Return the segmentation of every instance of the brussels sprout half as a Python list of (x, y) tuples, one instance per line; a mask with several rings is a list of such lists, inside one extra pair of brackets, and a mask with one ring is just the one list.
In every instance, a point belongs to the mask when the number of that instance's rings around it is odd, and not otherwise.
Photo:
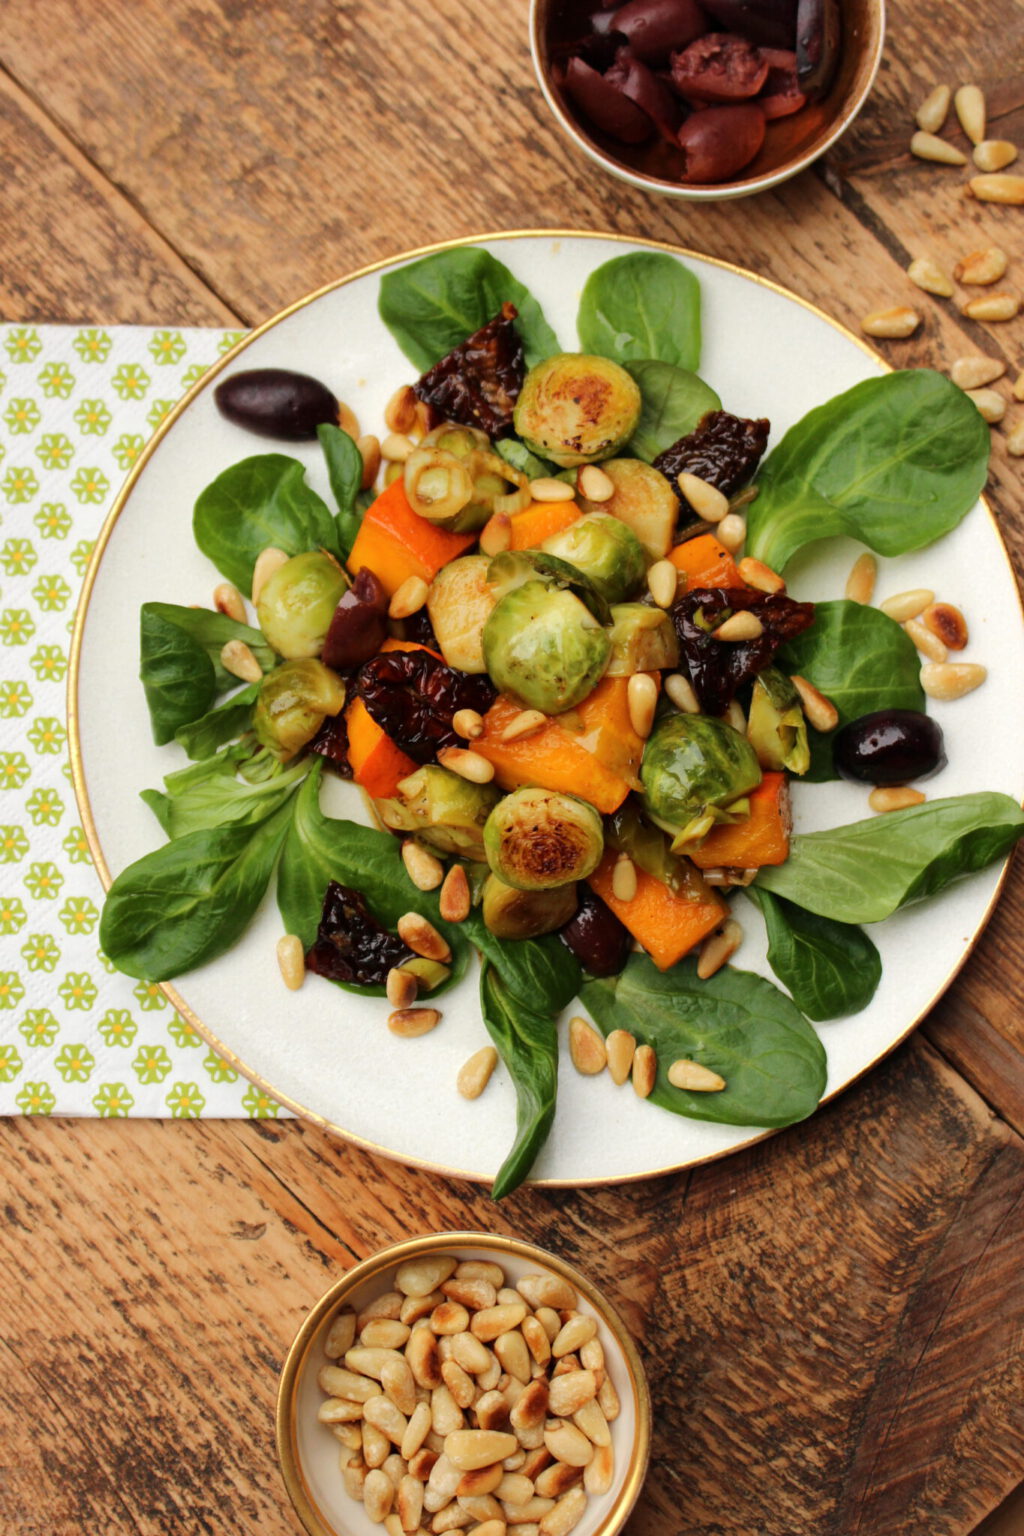
[(443, 852), (479, 862), (485, 858), (483, 830), (490, 813), (500, 798), (500, 791), (493, 784), (475, 784), (438, 765), (426, 764), (399, 782), (397, 796), (375, 801), (375, 809), (386, 827), (394, 831), (413, 832), (423, 841)]
[(488, 672), (498, 689), (547, 714), (558, 714), (571, 709), (591, 692), (607, 668), (611, 647), (609, 637), (574, 592), (533, 579), (505, 594), (493, 609), (483, 628), (483, 650)]
[(567, 528), (543, 541), (541, 551), (567, 562), (581, 571), (610, 603), (620, 603), (636, 591), (643, 580), (647, 565), (645, 551), (639, 539), (625, 523), (603, 512), (594, 512), (578, 519)]
[(603, 826), (600, 814), (590, 803), (559, 791), (524, 785), (508, 794), (492, 809), (484, 828), (484, 847), (491, 870), (508, 885), (524, 891), (546, 890), (585, 878), (598, 866), (604, 850)]
[(482, 915), (485, 926), (499, 939), (521, 939), (537, 937), (560, 929), (574, 916), (577, 906), (577, 890), (573, 883), (546, 890), (524, 891), (507, 885), (493, 873), (485, 881), (482, 900)]
[(260, 592), (257, 611), (259, 625), (268, 642), (278, 654), (288, 659), (319, 656), (338, 603), (349, 585), (348, 578), (338, 563), (322, 550), (303, 552), (291, 557), (270, 576)]
[(287, 660), (263, 678), (254, 711), (253, 725), (258, 741), (280, 762), (289, 760), (316, 735), (326, 716), (335, 716), (344, 705), (346, 694), (345, 685), (334, 672), (317, 659), (307, 657)]
[(566, 469), (612, 456), (631, 439), (641, 412), (641, 393), (635, 381), (619, 364), (601, 356), (567, 353), (545, 359), (527, 373), (514, 410), (514, 428), (530, 450)]
[(750, 808), (740, 803), (761, 781), (761, 770), (751, 744), (725, 721), (708, 716), (676, 714), (663, 717), (648, 739), (640, 771), (646, 811), (653, 821), (673, 834), (672, 852), (677, 852), (704, 837), (717, 822), (736, 820)]

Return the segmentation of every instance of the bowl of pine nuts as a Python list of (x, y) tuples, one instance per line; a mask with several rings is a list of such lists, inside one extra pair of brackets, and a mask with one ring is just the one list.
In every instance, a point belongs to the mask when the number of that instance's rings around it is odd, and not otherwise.
[(309, 1536), (427, 1536), (462, 1529), (479, 1536), (615, 1536), (636, 1502), (647, 1467), (651, 1426), (649, 1394), (639, 1353), (621, 1317), (590, 1281), (556, 1256), (518, 1239), (484, 1233), (444, 1233), (403, 1241), (367, 1258), (335, 1283), (306, 1316), (283, 1366), (277, 1405), (277, 1445), (284, 1481), (297, 1515)]

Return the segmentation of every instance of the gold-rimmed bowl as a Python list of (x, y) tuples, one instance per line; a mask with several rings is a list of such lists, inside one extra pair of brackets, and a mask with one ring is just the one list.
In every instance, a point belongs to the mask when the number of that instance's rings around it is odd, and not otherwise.
[(621, 1316), (591, 1281), (559, 1257), (522, 1240), (488, 1233), (453, 1232), (408, 1239), (375, 1253), (340, 1278), (310, 1310), (287, 1355), (280, 1380), (276, 1420), (277, 1448), (285, 1484), (297, 1515), (308, 1536), (378, 1536), (384, 1527), (371, 1521), (362, 1504), (349, 1497), (342, 1480), (341, 1458), (353, 1455), (317, 1417), (325, 1395), (316, 1380), (322, 1367), (330, 1362), (323, 1349), (330, 1327), (340, 1311), (348, 1307), (358, 1312), (375, 1297), (391, 1289), (398, 1266), (421, 1257), (450, 1254), (460, 1261), (481, 1260), (500, 1264), (511, 1287), (526, 1274), (548, 1274), (570, 1283), (578, 1295), (578, 1310), (595, 1318), (607, 1368), (619, 1399), (620, 1412), (610, 1425), (615, 1467), (608, 1493), (590, 1497), (573, 1536), (613, 1536), (620, 1531), (638, 1496), (647, 1467), (651, 1434), (650, 1400), (643, 1367), (637, 1348)]

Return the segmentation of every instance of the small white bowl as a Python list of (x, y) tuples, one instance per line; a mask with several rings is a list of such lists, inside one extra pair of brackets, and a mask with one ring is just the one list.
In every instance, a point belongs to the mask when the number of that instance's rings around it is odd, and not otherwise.
[(381, 1536), (383, 1526), (371, 1522), (362, 1505), (348, 1495), (341, 1480), (340, 1457), (349, 1454), (317, 1415), (324, 1396), (316, 1380), (321, 1367), (328, 1363), (323, 1346), (332, 1321), (343, 1306), (358, 1310), (390, 1287), (391, 1277), (400, 1264), (425, 1255), (452, 1254), (460, 1260), (487, 1260), (502, 1265), (511, 1286), (525, 1274), (548, 1273), (569, 1281), (578, 1293), (580, 1310), (596, 1317), (607, 1368), (620, 1400), (622, 1410), (610, 1426), (615, 1457), (615, 1474), (611, 1488), (603, 1496), (591, 1496), (573, 1536), (613, 1536), (620, 1531), (639, 1494), (648, 1463), (651, 1434), (650, 1401), (644, 1371), (635, 1345), (619, 1314), (584, 1276), (560, 1259), (526, 1242), (493, 1234), (457, 1232), (410, 1239), (381, 1250), (345, 1274), (312, 1308), (289, 1350), (280, 1379), (276, 1418), (277, 1448), (285, 1484), (296, 1513), (309, 1536)]

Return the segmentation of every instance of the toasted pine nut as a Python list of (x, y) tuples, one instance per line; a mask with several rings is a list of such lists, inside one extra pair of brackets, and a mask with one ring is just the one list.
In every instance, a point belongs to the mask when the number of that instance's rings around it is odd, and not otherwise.
[(433, 1030), (440, 1021), (441, 1015), (438, 1009), (422, 1007), (394, 1010), (388, 1017), (388, 1028), (394, 1034), (402, 1038), (416, 1038)]
[(551, 1420), (552, 1428), (545, 1428), (544, 1443), (556, 1460), (571, 1466), (583, 1467), (592, 1459), (594, 1447), (584, 1434), (573, 1425), (564, 1421)]
[(966, 391), (987, 424), (996, 424), (1002, 420), (1006, 410), (1006, 402), (1004, 397), (997, 391), (987, 388)]
[(452, 725), (457, 734), (466, 739), (476, 739), (484, 732), (484, 720), (477, 710), (464, 708), (455, 712), (452, 721)]
[(591, 502), (605, 503), (615, 495), (615, 485), (609, 475), (597, 464), (588, 464), (580, 467), (577, 473), (577, 487), (582, 497)]
[(337, 1314), (330, 1326), (324, 1346), (324, 1352), (331, 1360), (340, 1357), (354, 1344), (356, 1329), (356, 1320), (354, 1312), (346, 1307)]
[(1005, 172), (999, 172), (973, 177), (968, 184), (970, 192), (977, 200), (1013, 205), (1024, 205), (1024, 176)]
[(741, 642), (759, 638), (763, 633), (763, 624), (759, 617), (750, 610), (740, 610), (711, 632), (716, 640), (728, 642)]
[(584, 1470), (584, 1488), (587, 1493), (598, 1496), (608, 1491), (612, 1483), (614, 1471), (614, 1455), (610, 1439), (608, 1445), (597, 1445), (592, 1460)]
[(746, 519), (731, 510), (717, 526), (717, 536), (720, 543), (731, 553), (735, 554), (742, 546), (746, 538), (747, 526)]
[(305, 958), (301, 940), (296, 934), (285, 934), (277, 941), (276, 952), (277, 960), (282, 977), (287, 988), (294, 991), (299, 989), (303, 984), (305, 976)]
[(704, 939), (700, 946), (697, 968), (697, 974), (700, 979), (708, 979), (724, 966), (741, 945), (744, 931), (738, 922), (731, 918)]
[(428, 583), (421, 577), (413, 575), (402, 582), (390, 599), (388, 610), (389, 618), (400, 619), (411, 616), (422, 608), (428, 595)]
[(421, 957), (446, 963), (451, 957), (451, 951), (447, 942), (428, 920), (416, 912), (409, 912), (400, 917), (396, 926), (399, 937), (413, 952)]
[(1001, 171), (1015, 160), (1018, 154), (1017, 147), (1011, 141), (998, 139), (987, 139), (976, 145), (972, 152), (972, 159), (980, 171), (989, 173)]
[(655, 1050), (649, 1044), (641, 1044), (635, 1049), (631, 1070), (632, 1085), (639, 1098), (647, 1098), (653, 1090), (657, 1075), (657, 1062)]
[[(580, 1482), (582, 1477), (582, 1468), (572, 1467), (559, 1461), (553, 1461), (544, 1470), (539, 1473), (535, 1481), (535, 1492), (539, 1497), (555, 1499), (559, 1497), (571, 1487)], [(571, 1416), (565, 1414), (559, 1416)]]
[(569, 1037), (570, 1057), (577, 1071), (584, 1075), (598, 1075), (607, 1064), (607, 1050), (604, 1040), (595, 1028), (585, 1019), (580, 1016), (573, 1016), (569, 1023)]
[(435, 889), (444, 880), (444, 867), (438, 858), (411, 839), (406, 839), (402, 845), (401, 852), (404, 865), (410, 878), (420, 891), (429, 891)]
[(531, 481), (529, 487), (531, 495), (534, 501), (550, 503), (573, 500), (575, 496), (575, 489), (570, 483), (550, 477), (541, 477)]
[(464, 1429), (452, 1432), (446, 1438), (444, 1454), (461, 1473), (492, 1465), (518, 1449), (514, 1435), (501, 1431)]
[(505, 742), (523, 739), (534, 734), (549, 723), (548, 718), (544, 713), (538, 710), (524, 710), (515, 716), (504, 728), (501, 733), (501, 740)]
[(344, 401), (338, 401), (338, 426), (355, 441), (360, 435), (360, 429), (358, 419), (352, 409)]
[(885, 813), (910, 807), (924, 802), (926, 797), (922, 792), (907, 786), (888, 786), (875, 788), (869, 795), (868, 802), (872, 810), (879, 813)]
[(262, 679), (263, 671), (251, 648), (244, 642), (237, 640), (229, 640), (220, 650), (220, 661), (225, 670), (234, 676), (246, 682), (256, 682)]
[(961, 313), (971, 319), (989, 322), (1004, 322), (1015, 318), (1020, 309), (1020, 298), (1006, 289), (998, 292), (982, 295), (972, 299), (961, 305)]
[(672, 673), (664, 679), (664, 687), (666, 694), (672, 702), (681, 712), (695, 714), (700, 712), (700, 705), (689, 679), (678, 673)]
[(863, 316), (860, 323), (862, 331), (869, 336), (884, 339), (905, 339), (914, 333), (922, 322), (920, 314), (908, 306), (896, 306), (885, 309), (874, 310)]
[(737, 699), (733, 699), (729, 703), (725, 712), (724, 718), (726, 722), (741, 735), (746, 735), (747, 721), (742, 708)]
[(606, 1040), (609, 1073), (616, 1084), (620, 1086), (629, 1078), (636, 1046), (636, 1039), (628, 1030), (616, 1029), (609, 1034)]
[(932, 662), (944, 662), (947, 658), (947, 647), (939, 637), (917, 619), (911, 619), (906, 621), (902, 627), (919, 652)]
[(935, 598), (934, 592), (928, 589), (909, 589), (885, 600), (879, 605), (882, 612), (898, 623), (917, 617)]
[(628, 854), (620, 853), (613, 868), (612, 877), (612, 892), (616, 900), (625, 903), (633, 901), (637, 893), (637, 875), (636, 868)]
[(455, 864), (449, 869), (441, 887), (439, 905), (440, 915), (444, 921), (454, 923), (464, 922), (469, 915), (471, 908), (471, 893), (465, 869), (461, 864)]
[(488, 783), (494, 778), (494, 766), (490, 761), (472, 750), (454, 747), (441, 749), (438, 753), (438, 761), (445, 767), (471, 782), (480, 783)]
[(703, 521), (714, 524), (720, 523), (730, 510), (728, 498), (716, 487), (700, 477), (684, 471), (677, 476), (677, 485), (682, 494), (693, 510)]
[(987, 678), (987, 668), (978, 664), (948, 663), (926, 663), (922, 666), (920, 674), (921, 685), (927, 696), (938, 701), (950, 701), (961, 697), (979, 687)]
[(872, 553), (865, 551), (855, 561), (846, 583), (845, 598), (863, 604), (870, 604), (873, 595), (877, 573), (877, 561)]
[[(491, 1343), (501, 1334), (519, 1326), (526, 1314), (526, 1305), (522, 1302), (510, 1302), (482, 1308), (475, 1312), (470, 1325), (472, 1333), (483, 1342)], [(510, 1445), (501, 1455), (511, 1454), (517, 1447)]]
[(414, 1533), (419, 1529), (423, 1508), (424, 1484), (409, 1472), (400, 1478), (397, 1491), (396, 1506), (401, 1533)]
[(653, 723), (658, 695), (658, 686), (653, 677), (646, 673), (638, 672), (629, 677), (627, 688), (627, 704), (630, 723), (637, 736), (645, 739), (649, 736)]
[(989, 247), (972, 252), (954, 266), (954, 276), (958, 282), (968, 285), (986, 285), (1001, 279), (1007, 270), (1008, 258), (1005, 251), (997, 247)]
[(725, 1080), (716, 1072), (694, 1061), (686, 1059), (679, 1059), (671, 1064), (667, 1074), (669, 1082), (675, 1087), (699, 1092), (713, 1092), (722, 1091), (726, 1086)]
[(915, 121), (919, 129), (931, 134), (936, 134), (943, 125), (950, 105), (951, 91), (948, 85), (939, 85), (934, 88), (921, 103), (915, 114)]
[(951, 297), (954, 291), (952, 282), (948, 274), (933, 258), (923, 257), (912, 260), (907, 269), (907, 274), (911, 282), (924, 291), (940, 297)]
[(791, 679), (801, 699), (801, 704), (807, 719), (815, 729), (824, 732), (832, 731), (838, 723), (839, 714), (836, 706), (807, 679), (799, 675), (794, 675)]
[(1011, 392), (1015, 400), (1020, 401), (1024, 401), (1024, 370), (1020, 370), (1011, 388)]
[(385, 983), (386, 997), (394, 1009), (406, 1009), (414, 1003), (418, 993), (419, 985), (418, 978), (412, 973), (400, 967), (393, 967), (388, 971)]
[(498, 1054), (494, 1046), (485, 1046), (473, 1054), (460, 1068), (456, 1082), (457, 1090), (462, 1097), (468, 1100), (473, 1100), (480, 1096), (497, 1066)]
[(773, 594), (785, 590), (785, 579), (761, 561), (751, 557), (745, 557), (738, 562), (738, 571), (743, 581), (749, 586), (768, 594)]
[(978, 388), (993, 382), (1006, 372), (1006, 364), (1000, 360), (981, 354), (959, 357), (953, 363), (950, 369), (950, 377), (953, 383), (965, 391)]
[(485, 525), (480, 534), (479, 545), (481, 552), (490, 556), (494, 556), (510, 548), (512, 537), (511, 517), (506, 513), (495, 513)]
[(368, 1518), (376, 1524), (382, 1524), (386, 1516), (390, 1513), (395, 1493), (394, 1486), (388, 1476), (380, 1469), (376, 1468), (367, 1472), (363, 1485), (363, 1505)]
[(934, 134), (919, 130), (912, 135), (909, 147), (912, 154), (917, 157), (931, 162), (959, 166), (967, 164), (967, 157), (952, 143)]
[(958, 88), (953, 98), (955, 111), (964, 132), (975, 146), (985, 139), (986, 115), (986, 106), (984, 94), (978, 86), (973, 84), (965, 84)]
[(566, 1536), (577, 1524), (585, 1512), (587, 1495), (582, 1487), (574, 1487), (569, 1490), (559, 1499), (554, 1508), (541, 1515), (539, 1523), (539, 1536)]
[(240, 623), (247, 623), (247, 613), (243, 597), (233, 583), (223, 582), (215, 588), (213, 596), (214, 606), (218, 612), (226, 615)]
[(396, 389), (385, 406), (383, 416), (384, 422), (389, 432), (404, 434), (408, 434), (414, 431), (417, 425), (417, 399), (412, 386), (405, 384)]
[(652, 599), (659, 608), (668, 609), (675, 600), (678, 584), (678, 570), (667, 558), (653, 562), (647, 573), (647, 584)]
[(385, 436), (381, 442), (381, 453), (383, 458), (392, 463), (404, 463), (412, 452), (415, 445), (412, 440), (407, 434), (392, 432)]
[(269, 545), (261, 551), (256, 560), (253, 568), (251, 600), (254, 605), (258, 603), (261, 592), (269, 577), (290, 558), (282, 549)]
[(362, 460), (362, 470), (360, 482), (360, 489), (366, 490), (373, 486), (380, 470), (381, 460), (381, 451), (379, 439), (374, 434), (364, 434), (357, 439), (356, 445)]
[(1016, 457), (1024, 456), (1024, 420), (1019, 420), (1006, 437), (1006, 448), (1009, 455)]

